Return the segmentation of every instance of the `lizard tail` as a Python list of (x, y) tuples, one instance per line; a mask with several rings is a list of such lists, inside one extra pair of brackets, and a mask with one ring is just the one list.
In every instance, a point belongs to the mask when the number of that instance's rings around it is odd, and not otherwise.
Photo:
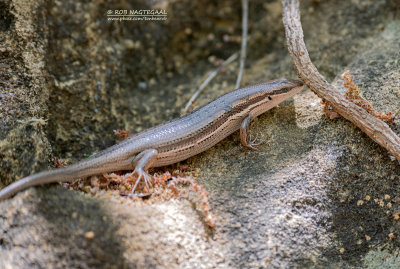
[(67, 182), (74, 179), (78, 178), (82, 175), (77, 175), (77, 173), (67, 173), (72, 170), (68, 167), (64, 168), (60, 168), (53, 170), (41, 172), (21, 179), (11, 184), (0, 190), (0, 201), (4, 200), (10, 197), (16, 193), (29, 187), (48, 183), (59, 182)]
[(12, 196), (18, 192), (29, 187), (50, 183), (59, 182), (68, 182), (75, 179), (82, 178), (97, 174), (108, 172), (128, 169), (132, 167), (130, 159), (116, 163), (115, 160), (103, 160), (101, 153), (87, 159), (63, 168), (58, 168), (53, 170), (45, 171), (25, 177), (11, 184), (0, 190), (0, 201), (4, 200)]

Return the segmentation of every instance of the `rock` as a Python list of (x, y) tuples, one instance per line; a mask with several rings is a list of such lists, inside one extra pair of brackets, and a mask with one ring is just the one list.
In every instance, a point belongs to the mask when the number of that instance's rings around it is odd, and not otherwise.
[[(0, 265), (7, 268), (39, 267), (190, 268), (328, 268), (392, 268), (398, 261), (399, 223), (394, 217), (400, 210), (400, 165), (385, 151), (349, 122), (341, 118), (330, 120), (323, 114), (319, 98), (307, 89), (262, 116), (252, 125), (250, 132), (264, 142), (257, 151), (248, 151), (242, 147), (237, 133), (205, 152), (186, 161), (193, 167), (201, 169), (199, 181), (209, 190), (209, 200), (219, 223), (215, 231), (205, 227), (199, 212), (188, 200), (171, 200), (147, 206), (127, 204), (111, 199), (102, 199), (52, 186), (31, 188), (0, 204)], [(32, 172), (44, 169), (52, 155), (74, 161), (116, 142), (112, 129), (132, 129), (136, 132), (177, 116), (206, 73), (217, 68), (207, 60), (212, 56), (225, 59), (240, 48), (235, 36), (240, 36), (240, 2), (222, 1), (180, 1), (166, 4), (168, 19), (164, 22), (107, 21), (107, 10), (151, 9), (146, 0), (125, 3), (39, 2), (24, 7), (25, 1), (15, 0), (2, 5), (3, 19), (0, 24), (2, 42), (0, 58), (10, 71), (0, 73), (5, 88), (1, 89), (0, 170), (3, 185)], [(322, 74), (345, 93), (341, 74), (348, 69), (356, 84), (364, 91), (363, 95), (379, 111), (400, 115), (400, 22), (396, 20), (397, 2), (381, 1), (302, 1), (301, 12), (305, 39), (311, 58)], [(249, 48), (244, 79), (244, 85), (280, 77), (296, 77), (285, 43), (279, 1), (264, 4), (262, 0), (250, 2)], [(238, 64), (232, 64), (212, 82), (195, 105), (200, 105), (234, 88)], [(400, 120), (396, 119), (391, 128), (400, 135)]]

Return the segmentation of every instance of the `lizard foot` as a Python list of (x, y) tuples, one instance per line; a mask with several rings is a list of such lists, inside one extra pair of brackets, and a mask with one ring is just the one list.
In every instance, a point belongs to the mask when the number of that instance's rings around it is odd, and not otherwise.
[(259, 139), (259, 135), (257, 134), (255, 138), (253, 139), (252, 140), (248, 145), (248, 149), (249, 148), (253, 150), (257, 150), (256, 146), (257, 146), (263, 143), (264, 142)]
[(138, 176), (138, 177), (134, 186), (131, 192), (134, 193), (137, 186), (140, 181), (141, 178), (143, 177), (144, 180), (147, 188), (149, 189), (149, 185), (152, 185), (150, 181), (151, 180), (151, 176), (147, 173), (141, 168), (135, 168), (135, 169), (132, 173), (132, 174), (136, 173)]

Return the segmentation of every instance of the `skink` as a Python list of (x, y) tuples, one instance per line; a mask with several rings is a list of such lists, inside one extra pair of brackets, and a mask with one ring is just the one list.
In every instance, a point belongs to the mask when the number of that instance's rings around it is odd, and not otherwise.
[(283, 78), (278, 79), (246, 87), (230, 92), (220, 97), (187, 115), (154, 127), (132, 136), (123, 141), (88, 158), (66, 167), (34, 174), (24, 178), (11, 184), (0, 191), (0, 200), (3, 200), (28, 187), (53, 182), (64, 182), (108, 172), (134, 169), (133, 173), (137, 173), (138, 178), (133, 189), (133, 192), (142, 177), (146, 183), (151, 179), (147, 172), (150, 167), (157, 167), (169, 165), (186, 159), (208, 149), (239, 129), (241, 142), (246, 148), (255, 149), (255, 144), (248, 139), (248, 133), (251, 120), (299, 92), (303, 87), (303, 82)]

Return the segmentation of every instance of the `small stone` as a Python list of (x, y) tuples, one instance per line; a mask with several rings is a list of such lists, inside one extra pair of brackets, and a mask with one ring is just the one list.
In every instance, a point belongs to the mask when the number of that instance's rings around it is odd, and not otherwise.
[(91, 191), (91, 187), (89, 186), (85, 186), (84, 185), (83, 190), (85, 193), (90, 193)]
[(124, 44), (126, 48), (131, 49), (131, 50), (135, 48), (135, 44), (132, 40), (128, 39), (124, 41)]
[(192, 34), (192, 29), (190, 28), (186, 28), (185, 30), (185, 34), (189, 35)]
[(90, 232), (86, 232), (84, 236), (85, 236), (85, 238), (89, 239), (93, 239), (95, 236), (94, 232), (92, 231), (88, 231)]

